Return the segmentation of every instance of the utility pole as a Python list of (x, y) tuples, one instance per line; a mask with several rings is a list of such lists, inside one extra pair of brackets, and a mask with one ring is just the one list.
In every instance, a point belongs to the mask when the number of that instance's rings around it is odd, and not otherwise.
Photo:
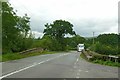
[(94, 33), (96, 32), (93, 32), (93, 46), (94, 44)]

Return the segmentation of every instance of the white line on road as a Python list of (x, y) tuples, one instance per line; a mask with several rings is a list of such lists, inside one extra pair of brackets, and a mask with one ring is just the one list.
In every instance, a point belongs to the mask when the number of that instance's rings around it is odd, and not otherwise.
[(80, 73), (77, 73), (77, 75), (80, 75)]
[(74, 68), (77, 68), (75, 65)]
[(47, 59), (49, 60), (42, 61), (38, 63), (34, 63), (30, 66), (26, 67), (16, 71), (12, 72), (1, 77), (0, 76), (0, 80), (3, 78), (7, 77), (14, 74), (25, 70), (33, 67), (46, 62), (52, 60), (56, 58), (58, 58), (62, 56), (72, 54), (70, 53), (66, 53), (68, 54), (63, 54), (53, 58)]
[(75, 77), (78, 78), (79, 78), (79, 76)]
[[(6, 61), (4, 62), (0, 62), (0, 64), (10, 62), (12, 61)], [(51, 54), (45, 54), (43, 55), (39, 55), (41, 56), (44, 57), (42, 56), (47, 56)], [(19, 61), (17, 60), (11, 60), (14, 61)], [(34, 55), (34, 57), (35, 57), (35, 56)], [(19, 58), (19, 60), (20, 60), (20, 59)]]
[(84, 71), (87, 72), (89, 71)]
[(78, 58), (74, 64), (75, 66), (79, 60)]
[(77, 59), (77, 63), (78, 61), (80, 59)]
[(79, 72), (83, 71), (79, 69)]

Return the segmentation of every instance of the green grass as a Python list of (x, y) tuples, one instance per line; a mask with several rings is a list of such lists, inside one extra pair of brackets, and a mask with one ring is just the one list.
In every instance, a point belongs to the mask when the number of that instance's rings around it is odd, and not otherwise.
[(86, 57), (82, 52), (80, 56), (80, 57), (86, 60), (87, 61), (88, 61)]
[(1, 55), (0, 56), (0, 62), (4, 62), (7, 61), (20, 59), (33, 56), (42, 55), (46, 54), (50, 54), (59, 53), (55, 51), (48, 51), (50, 52), (46, 51), (43, 51), (43, 52), (29, 53), (25, 54), (13, 53), (9, 53)]
[(2, 61), (2, 55), (0, 55), (0, 61)]
[(104, 65), (113, 66), (120, 67), (120, 63), (116, 62), (108, 61), (99, 60), (95, 60), (91, 62)]

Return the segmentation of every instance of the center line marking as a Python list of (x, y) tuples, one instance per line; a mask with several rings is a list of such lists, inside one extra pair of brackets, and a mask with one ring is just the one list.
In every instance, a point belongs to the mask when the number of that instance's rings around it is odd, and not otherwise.
[(89, 71), (84, 71), (87, 72)]
[(77, 59), (77, 63), (78, 61), (80, 59)]
[(77, 68), (75, 65), (74, 68)]
[(82, 70), (79, 70), (80, 73)]
[(77, 73), (77, 75), (80, 75), (80, 73)]
[(35, 63), (35, 62), (30, 66), (24, 68), (17, 71), (12, 72), (8, 74), (4, 75), (1, 77), (0, 76), (0, 80), (1, 80), (1, 79), (14, 74), (25, 70), (33, 67), (43, 63), (47, 62), (56, 58), (58, 58), (65, 55), (69, 55), (70, 53), (61, 55), (58, 56), (53, 58), (47, 59), (49, 60), (42, 61), (38, 63)]
[(79, 76), (75, 77), (78, 78), (79, 78)]

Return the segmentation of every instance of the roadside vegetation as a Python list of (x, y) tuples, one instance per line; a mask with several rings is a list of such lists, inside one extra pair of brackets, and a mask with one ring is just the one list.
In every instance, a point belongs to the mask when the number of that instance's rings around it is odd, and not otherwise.
[(98, 60), (94, 60), (93, 63), (101, 64), (104, 65), (113, 66), (120, 67), (120, 63), (111, 61)]
[[(85, 40), (85, 38), (84, 38), (79, 35), (77, 35), (73, 29), (73, 24), (70, 23), (70, 22), (63, 20), (56, 20), (52, 22), (54, 23), (47, 23), (43, 26), (45, 26), (44, 32), (43, 30), (44, 35), (41, 39), (40, 36), (37, 40), (34, 35), (32, 33), (30, 27), (30, 17), (26, 16), (28, 15), (26, 14), (23, 16), (17, 16), (16, 12), (15, 11), (11, 6), (9, 3), (3, 2), (2, 5), (2, 18), (3, 16), (2, 25), (2, 52), (3, 54), (10, 53), (14, 53), (23, 51), (29, 49), (33, 48), (40, 47), (46, 50), (55, 51), (65, 51), (71, 49), (76, 49), (76, 45), (79, 43), (83, 43)], [(68, 37), (65, 35), (70, 35), (73, 37)]]
[[(85, 43), (86, 46), (89, 51), (92, 51), (97, 53), (97, 55), (92, 54), (93, 56), (94, 57), (90, 60), (89, 61), (94, 63), (103, 64), (101, 65), (115, 66), (120, 67), (120, 62), (119, 64), (120, 59), (120, 48), (119, 50), (120, 46), (119, 48), (119, 42), (120, 36), (117, 34), (112, 34), (114, 33), (110, 34), (101, 34), (98, 36), (94, 38), (94, 45), (93, 42), (93, 38), (88, 38)], [(111, 61), (106, 57), (105, 56), (110, 56), (108, 55), (117, 56), (119, 57), (117, 60), (117, 62), (111, 60)], [(87, 60), (88, 62), (88, 60), (83, 53), (82, 55), (81, 53), (81, 57)], [(104, 59), (103, 57), (104, 56)], [(108, 59), (105, 59), (106, 58)]]
[[(66, 51), (73, 50), (77, 50), (77, 46), (80, 42), (81, 43), (85, 44), (85, 48), (98, 53), (102, 55), (120, 55), (120, 53), (118, 45), (120, 37), (118, 34), (101, 34), (98, 36), (94, 38), (94, 45), (93, 42), (93, 38), (86, 38), (79, 35), (75, 33), (75, 32), (73, 29), (74, 25), (68, 21), (64, 20), (56, 20), (52, 22), (54, 23), (47, 23), (43, 26), (45, 26), (45, 28), (43, 32), (44, 33), (43, 37), (35, 38), (35, 37), (32, 33), (30, 23), (30, 17), (26, 14), (23, 16), (18, 16), (16, 13), (18, 12), (14, 10), (8, 2), (3, 2), (2, 5), (2, 55), (0, 55), (0, 59), (1, 57), (3, 61), (5, 61), (19, 59), (32, 56), (43, 54), (54, 53), (60, 51)], [(38, 52), (27, 54), (19, 54), (19, 52), (27, 50), (33, 48), (42, 48), (43, 50), (43, 52), (42, 53)], [(108, 65), (113, 65), (117, 66), (117, 63), (106, 61), (100, 60), (98, 59), (92, 62), (97, 63)], [(68, 35), (72, 36), (70, 37), (66, 36)]]
[(82, 58), (89, 62), (97, 64), (105, 65), (109, 66), (120, 67), (120, 63), (119, 62), (115, 62), (107, 60), (106, 61), (101, 59), (92, 59), (88, 60), (86, 56), (82, 53), (80, 56)]
[(101, 34), (95, 38), (95, 42), (93, 45), (92, 40), (93, 39), (89, 39), (89, 43), (85, 43), (89, 46), (88, 48), (92, 51), (94, 51), (100, 54), (107, 55), (120, 55), (120, 53), (119, 49), (120, 51), (119, 46), (119, 42), (120, 36), (117, 34), (112, 34), (114, 33), (110, 34)]
[(50, 54), (59, 53), (55, 51), (48, 51), (50, 52), (46, 51), (42, 51), (44, 52), (37, 52), (28, 54), (24, 54), (14, 53), (9, 53), (1, 55), (0, 56), (0, 62), (4, 62), (7, 61), (20, 59), (28, 57), (40, 55)]
[[(47, 23), (45, 24), (45, 28), (43, 32), (44, 34), (44, 35), (41, 39), (40, 37), (36, 39), (34, 35), (32, 34), (30, 26), (30, 17), (26, 14), (23, 16), (19, 16), (15, 13), (17, 13), (16, 9), (15, 11), (8, 2), (3, 2), (2, 5), (2, 55), (0, 57), (4, 61), (19, 59), (31, 56), (43, 54), (47, 54), (51, 52), (54, 53), (54, 52), (63, 51), (76, 50), (76, 45), (85, 41), (85, 38), (82, 37), (78, 35), (76, 35), (75, 31), (73, 29), (73, 24), (70, 23), (70, 22), (63, 20), (56, 20), (52, 22), (54, 23)], [(43, 53), (39, 53), (22, 54), (18, 54), (21, 52), (33, 48), (42, 48), (44, 50)], [(66, 35), (70, 35), (74, 37), (66, 37)], [(49, 52), (46, 52), (47, 51)]]

